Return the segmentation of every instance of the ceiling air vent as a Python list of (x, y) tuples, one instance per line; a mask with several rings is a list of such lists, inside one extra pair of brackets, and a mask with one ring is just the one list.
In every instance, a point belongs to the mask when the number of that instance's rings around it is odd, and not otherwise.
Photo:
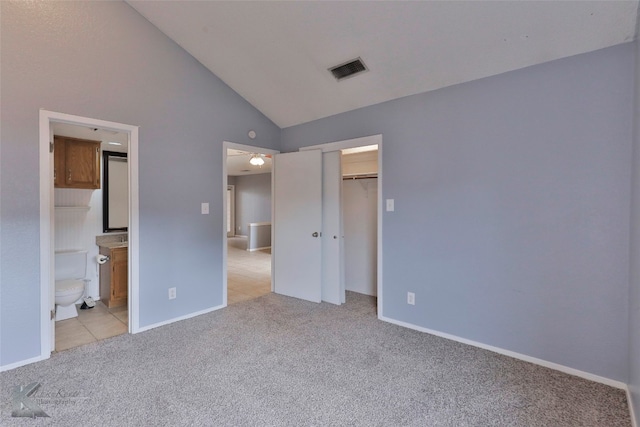
[(338, 81), (354, 76), (363, 72), (368, 71), (368, 69), (364, 63), (360, 58), (356, 58), (340, 65), (330, 68), (329, 70)]

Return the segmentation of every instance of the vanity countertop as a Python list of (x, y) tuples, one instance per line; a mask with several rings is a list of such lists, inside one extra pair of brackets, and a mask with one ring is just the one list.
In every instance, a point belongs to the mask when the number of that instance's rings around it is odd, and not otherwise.
[(128, 247), (128, 242), (119, 242), (115, 241), (113, 242), (103, 242), (98, 245), (99, 247), (111, 249), (117, 248)]
[(111, 249), (124, 247), (128, 247), (128, 235), (125, 233), (121, 233), (119, 234), (107, 234), (99, 236), (96, 236), (96, 245), (101, 248)]

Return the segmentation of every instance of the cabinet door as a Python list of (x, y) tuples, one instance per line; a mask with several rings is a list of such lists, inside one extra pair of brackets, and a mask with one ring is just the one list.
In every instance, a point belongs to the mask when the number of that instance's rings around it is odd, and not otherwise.
[(100, 188), (99, 142), (92, 142), (68, 138), (67, 137), (64, 151), (65, 165), (65, 186), (75, 188), (96, 189)]
[(126, 300), (128, 292), (128, 252), (127, 248), (117, 248), (111, 250), (111, 261), (112, 265), (111, 278), (111, 289), (112, 293), (111, 298), (113, 300)]

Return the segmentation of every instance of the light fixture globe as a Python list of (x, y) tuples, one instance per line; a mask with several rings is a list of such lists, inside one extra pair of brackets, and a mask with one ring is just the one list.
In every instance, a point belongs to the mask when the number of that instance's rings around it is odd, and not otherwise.
[(261, 166), (264, 165), (265, 161), (264, 160), (260, 154), (253, 154), (250, 159), (249, 161), (251, 165), (257, 166)]

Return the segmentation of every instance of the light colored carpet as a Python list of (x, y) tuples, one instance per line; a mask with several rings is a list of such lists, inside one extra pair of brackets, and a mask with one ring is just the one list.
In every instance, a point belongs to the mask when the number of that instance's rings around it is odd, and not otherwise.
[[(544, 426), (630, 426), (625, 392), (504, 356), (379, 321), (375, 313), (375, 299), (348, 292), (346, 305), (315, 304), (272, 294), (236, 304), (225, 309), (135, 335), (123, 335), (53, 355), (51, 359), (0, 374), (0, 425), (113, 426)], [(34, 420), (11, 418), (11, 387), (39, 381), (43, 396), (62, 394), (71, 398), (40, 404), (50, 418)]]

